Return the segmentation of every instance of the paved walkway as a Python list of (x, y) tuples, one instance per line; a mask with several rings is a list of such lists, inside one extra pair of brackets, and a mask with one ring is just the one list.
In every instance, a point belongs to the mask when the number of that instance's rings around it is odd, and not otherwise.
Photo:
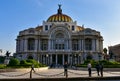
[[(64, 69), (62, 68), (58, 69), (60, 68), (52, 68), (54, 69), (50, 69), (37, 72), (33, 73), (35, 72), (32, 73), (32, 78), (65, 78), (64, 73)], [(0, 79), (9, 78), (30, 78), (30, 72), (3, 72), (5, 73), (0, 73)], [(71, 77), (88, 77), (88, 71), (87, 70), (83, 70), (79, 69), (79, 70), (68, 69), (68, 78)], [(114, 77), (119, 76), (120, 78), (120, 71), (115, 71), (113, 72), (107, 71), (104, 72), (104, 77)], [(98, 76), (97, 75), (96, 71), (92, 71), (92, 77), (96, 77), (100, 77)]]

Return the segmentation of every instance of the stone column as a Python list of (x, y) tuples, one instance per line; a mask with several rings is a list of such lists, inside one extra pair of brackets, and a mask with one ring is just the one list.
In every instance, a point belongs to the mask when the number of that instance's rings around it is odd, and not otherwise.
[(86, 50), (85, 49), (85, 42), (84, 44), (85, 40), (82, 39), (81, 43), (82, 41), (82, 51)]
[(63, 58), (62, 61), (63, 59), (63, 66), (64, 64), (64, 54), (62, 54)]
[(70, 63), (70, 55), (68, 53), (68, 63)]
[(50, 56), (50, 64), (52, 64), (52, 53)]
[(39, 51), (41, 51), (41, 40), (39, 38)]
[(97, 52), (100, 51), (100, 45), (102, 44), (100, 44), (98, 39), (96, 39), (96, 50)]
[(48, 51), (50, 51), (51, 43), (50, 45), (51, 39), (49, 39), (48, 42)]
[(23, 46), (24, 50), (25, 52), (25, 38), (24, 41), (24, 45), (23, 43), (24, 47)]
[(22, 42), (20, 38), (20, 52), (22, 51), (21, 47), (22, 49)]
[(19, 50), (20, 45), (19, 47), (20, 43), (19, 45), (19, 39), (17, 39), (16, 42), (16, 52), (19, 52), (20, 48)]
[(81, 40), (79, 38), (79, 43), (78, 41), (79, 47), (80, 52), (81, 50)]
[(25, 46), (24, 45), (25, 52), (27, 52), (28, 46), (28, 41), (29, 40), (25, 39), (25, 44), (24, 42)]
[(70, 41), (69, 43), (70, 40), (68, 38), (68, 48), (70, 51)]
[(34, 51), (37, 52), (38, 50), (38, 46), (39, 48), (38, 43), (38, 39), (35, 39), (35, 47)]
[(56, 66), (57, 64), (57, 59), (58, 61), (57, 55), (56, 53)]
[(70, 51), (72, 51), (72, 42), (70, 38), (69, 43), (70, 47)]
[(46, 64), (46, 60), (44, 54), (43, 57), (43, 63)]
[(68, 39), (66, 39), (66, 46), (67, 44), (66, 49), (67, 51), (68, 49)]
[(95, 41), (96, 40), (92, 39), (92, 51), (95, 51)]

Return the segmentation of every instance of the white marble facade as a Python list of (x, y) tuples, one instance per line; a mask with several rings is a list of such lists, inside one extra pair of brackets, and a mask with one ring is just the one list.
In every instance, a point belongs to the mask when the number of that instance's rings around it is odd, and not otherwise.
[(94, 30), (90, 28), (87, 28), (83, 26), (78, 26), (76, 21), (73, 21), (69, 16), (62, 13), (61, 5), (60, 7), (59, 5), (58, 13), (53, 15), (49, 17), (47, 21), (43, 21), (43, 24), (34, 28), (29, 28), (19, 32), (19, 35), (17, 36), (16, 43), (16, 57), (20, 59), (21, 60), (31, 58), (35, 59), (40, 62), (44, 64), (50, 65), (54, 63), (55, 64), (63, 65), (66, 61), (71, 65), (83, 63), (86, 59), (91, 58), (91, 59), (100, 60), (101, 58), (103, 47), (103, 37), (101, 36), (99, 31)]

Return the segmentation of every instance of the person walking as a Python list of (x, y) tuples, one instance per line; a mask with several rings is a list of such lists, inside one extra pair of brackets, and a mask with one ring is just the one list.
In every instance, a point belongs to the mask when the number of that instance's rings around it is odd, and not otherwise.
[(34, 64), (32, 64), (31, 68), (32, 69), (30, 70), (35, 72), (34, 68)]
[(88, 63), (87, 68), (88, 66), (88, 72), (90, 78), (91, 76), (91, 67), (92, 67), (91, 63)]
[(95, 67), (97, 72), (97, 75), (100, 76), (99, 74), (100, 70), (100, 66), (98, 62)]
[(66, 76), (67, 78), (68, 74), (67, 72), (68, 66), (67, 61), (66, 63), (65, 61), (64, 68), (64, 76)]
[(102, 78), (103, 76), (103, 65), (104, 64), (100, 63), (100, 72)]

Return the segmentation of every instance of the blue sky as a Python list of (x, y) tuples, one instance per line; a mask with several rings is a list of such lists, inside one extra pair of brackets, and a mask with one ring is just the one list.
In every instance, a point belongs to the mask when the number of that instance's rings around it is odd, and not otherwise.
[(4, 53), (7, 49), (8, 50), (12, 53), (15, 52), (16, 47), (16, 43), (15, 39), (16, 39), (19, 32), (20, 31), (31, 27), (35, 27), (38, 25), (42, 25), (43, 20), (45, 20), (46, 21), (48, 17), (56, 13), (57, 13), (58, 5), (58, 4), (62, 4), (62, 7), (63, 13), (68, 15), (75, 21), (77, 21), (77, 24), (80, 25), (84, 24), (86, 28), (91, 28), (101, 32), (101, 36), (102, 35), (104, 39), (103, 46), (106, 47), (113, 45), (120, 44), (120, 4), (120, 0), (0, 0), (0, 49), (4, 49), (3, 50)]

